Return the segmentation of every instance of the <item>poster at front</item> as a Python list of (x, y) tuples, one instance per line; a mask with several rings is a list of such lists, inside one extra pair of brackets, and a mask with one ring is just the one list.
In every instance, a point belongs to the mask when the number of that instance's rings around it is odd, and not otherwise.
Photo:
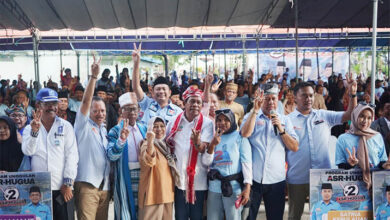
[(390, 220), (390, 171), (375, 171), (377, 172), (373, 172), (372, 176), (373, 184), (373, 202), (374, 218), (377, 220)]
[(10, 172), (6, 173), (0, 173), (0, 220), (52, 220), (51, 181), (51, 176), (49, 172)]
[(310, 169), (310, 212), (311, 220), (369, 220), (373, 219), (372, 204), (372, 200), (364, 182), (361, 170), (359, 169), (342, 170), (338, 169)]

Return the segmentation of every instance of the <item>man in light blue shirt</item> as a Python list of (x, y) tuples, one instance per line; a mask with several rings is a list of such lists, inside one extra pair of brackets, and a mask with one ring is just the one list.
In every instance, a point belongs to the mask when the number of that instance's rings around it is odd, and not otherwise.
[(165, 77), (157, 77), (153, 84), (152, 94), (152, 98), (148, 97), (143, 91), (140, 85), (140, 78), (139, 69), (141, 44), (138, 50), (134, 44), (133, 61), (134, 63), (132, 81), (132, 86), (137, 98), (138, 103), (141, 109), (141, 122), (146, 126), (149, 119), (153, 117), (158, 116), (162, 117), (167, 123), (176, 117), (180, 113), (184, 110), (170, 102), (171, 91), (169, 87), (168, 82)]
[(278, 101), (278, 96), (279, 90), (277, 84), (265, 84), (262, 91), (257, 91), (255, 100), (253, 110), (245, 116), (242, 124), (241, 133), (243, 137), (249, 137), (249, 141), (252, 147), (253, 179), (251, 198), (251, 202), (248, 220), (255, 220), (257, 215), (262, 198), (264, 198), (267, 219), (282, 220), (283, 218), (285, 199), (285, 159), (287, 150), (298, 151), (298, 137), (295, 133), (291, 122), (289, 118), (276, 112)]
[(92, 75), (86, 88), (80, 108), (77, 113), (74, 127), (78, 146), (79, 159), (78, 170), (75, 185), (75, 199), (78, 219), (108, 219), (109, 191), (109, 183), (110, 163), (106, 154), (108, 142), (106, 137), (107, 133), (104, 123), (106, 114), (105, 102), (100, 97), (93, 97), (93, 94), (99, 70), (99, 63), (94, 63), (91, 68)]
[(377, 209), (375, 213), (375, 216), (376, 220), (388, 220), (386, 219), (390, 218), (390, 186), (386, 186), (386, 199), (387, 201), (379, 206)]
[(20, 214), (24, 214), (35, 215), (36, 219), (43, 220), (51, 220), (52, 218), (51, 211), (50, 207), (40, 202), (42, 195), (41, 197), (41, 192), (39, 187), (37, 186), (32, 186), (30, 189), (29, 193), (29, 197), (31, 202), (22, 207)]
[(295, 132), (299, 137), (300, 143), (299, 150), (295, 152), (288, 151), (287, 156), (288, 169), (287, 176), (289, 199), (289, 220), (297, 220), (301, 219), (306, 198), (309, 196), (309, 169), (327, 169), (331, 168), (330, 157), (334, 157), (334, 155), (329, 155), (328, 149), (331, 136), (331, 128), (335, 125), (340, 124), (350, 119), (351, 113), (354, 108), (357, 104), (356, 92), (357, 86), (355, 81), (348, 77), (348, 85), (350, 97), (347, 112), (338, 112), (312, 109), (312, 105), (314, 100), (314, 90), (312, 84), (305, 82), (299, 84), (295, 86), (294, 91), (295, 101), (297, 105), (297, 109), (288, 115), (288, 116), (293, 123)]
[(316, 220), (329, 219), (326, 217), (325, 219), (323, 215), (327, 216), (329, 211), (337, 211), (342, 210), (340, 204), (336, 202), (331, 200), (332, 198), (333, 193), (332, 184), (330, 183), (323, 183), (321, 188), (321, 192), (322, 200), (317, 202), (313, 207), (311, 213), (311, 220)]

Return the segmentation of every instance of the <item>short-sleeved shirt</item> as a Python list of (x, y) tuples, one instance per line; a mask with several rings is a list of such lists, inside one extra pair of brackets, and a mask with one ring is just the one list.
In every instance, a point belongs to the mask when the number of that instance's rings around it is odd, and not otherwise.
[[(336, 160), (335, 158), (336, 165), (343, 163), (347, 163), (349, 155), (346, 149), (347, 147), (352, 154), (354, 147), (357, 152), (360, 136), (355, 135), (348, 133), (344, 134), (340, 135), (337, 141), (336, 146)], [(386, 154), (384, 142), (382, 137), (380, 133), (379, 133), (367, 140), (367, 145), (368, 153), (369, 157), (370, 167), (377, 168), (378, 164), (382, 161), (387, 161), (388, 158)]]
[(385, 204), (380, 205), (377, 209), (375, 214), (376, 220), (386, 220), (390, 218), (390, 205), (389, 203), (385, 203)]
[[(256, 120), (254, 129), (251, 135), (248, 139), (252, 147), (253, 180), (259, 183), (268, 184), (278, 183), (286, 179), (285, 166), (286, 148), (280, 136), (274, 134), (274, 127), (270, 119), (260, 110)], [(288, 117), (277, 113), (279, 119), (287, 134), (289, 134), (293, 138), (299, 141), (299, 139), (293, 129), (293, 125)], [(241, 127), (243, 126), (251, 113), (247, 113), (244, 118)]]
[(96, 188), (98, 188), (104, 179), (103, 190), (108, 190), (109, 184), (110, 163), (106, 155), (106, 153), (108, 142), (106, 137), (107, 133), (105, 126), (103, 124), (99, 126), (87, 116), (84, 115), (79, 111), (76, 116), (75, 126), (74, 127), (78, 146), (79, 158), (78, 169), (76, 181), (87, 182), (91, 184)]
[(302, 114), (296, 110), (288, 115), (289, 119), (293, 122), (294, 130), (299, 137), (299, 148), (297, 152), (287, 151), (287, 158), (288, 165), (287, 180), (289, 184), (305, 184), (309, 183), (309, 169), (327, 169), (331, 168), (329, 153), (329, 144), (331, 136), (331, 129), (333, 126), (341, 123), (344, 112), (337, 112), (325, 110), (320, 110), (312, 109), (311, 113), (307, 115)]
[(144, 94), (144, 95), (143, 99), (139, 102), (139, 105), (141, 109), (140, 115), (142, 124), (147, 125), (149, 119), (153, 117), (158, 116), (162, 117), (166, 122), (166, 123), (170, 122), (174, 117), (175, 119), (177, 115), (183, 111), (181, 108), (175, 105), (170, 102), (168, 105), (163, 108), (161, 108), (159, 104), (153, 99), (149, 97)]
[[(251, 147), (248, 139), (241, 136), (237, 130), (229, 134), (223, 135), (222, 134), (220, 143), (215, 147), (213, 162), (209, 169), (214, 169), (218, 170), (221, 175), (225, 177), (226, 176), (233, 175), (241, 172), (243, 168), (241, 163), (252, 163)], [(216, 193), (221, 193), (221, 180), (214, 180), (209, 182), (209, 190)], [(236, 181), (231, 181), (231, 184), (234, 194), (238, 194), (241, 193), (241, 188), (240, 184)]]
[(340, 204), (336, 202), (331, 200), (327, 205), (324, 201), (320, 201), (315, 204), (312, 209), (311, 216), (311, 220), (321, 220), (323, 219), (323, 215), (328, 213), (330, 211), (337, 211), (341, 210), (341, 208)]
[(46, 205), (41, 203), (36, 204), (38, 205), (33, 205), (31, 202), (24, 206), (23, 207), (20, 214), (27, 214), (34, 215), (42, 220), (51, 220), (52, 218), (51, 212), (50, 208)]

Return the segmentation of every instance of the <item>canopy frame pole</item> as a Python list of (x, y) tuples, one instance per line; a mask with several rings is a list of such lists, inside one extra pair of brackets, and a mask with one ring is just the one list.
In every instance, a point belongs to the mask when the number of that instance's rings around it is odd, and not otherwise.
[(296, 83), (298, 83), (299, 74), (298, 65), (299, 46), (298, 35), (298, 0), (295, 0), (295, 5), (294, 3), (295, 11), (295, 44), (296, 62)]
[(80, 52), (76, 51), (77, 63), (77, 75), (80, 79)]
[(376, 67), (376, 52), (377, 28), (377, 18), (378, 4), (378, 0), (373, 0), (373, 16), (372, 20), (373, 24), (372, 31), (373, 29), (372, 36), (372, 53), (371, 80), (371, 104), (375, 105), (375, 87)]
[(243, 48), (243, 52), (242, 56), (243, 54), (242, 61), (242, 68), (243, 74), (244, 80), (247, 74), (246, 73), (246, 52), (245, 39), (242, 40)]
[(256, 83), (260, 77), (259, 76), (259, 63), (260, 65), (259, 60), (259, 39), (257, 36), (256, 41), (256, 66), (257, 64), (256, 68), (256, 72), (257, 78)]
[(332, 76), (334, 73), (334, 50), (332, 47)]
[[(305, 67), (303, 62), (302, 64), (301, 62), (303, 77), (303, 83), (305, 80)], [(307, 51), (303, 50), (303, 60), (302, 60), (304, 63), (305, 60), (305, 52)]]
[(89, 81), (89, 50), (87, 50), (87, 78)]
[(205, 75), (209, 74), (208, 73), (208, 68), (207, 63), (208, 65), (207, 59), (208, 51), (206, 51), (205, 54)]
[(60, 51), (60, 68), (62, 71), (63, 65), (63, 63), (62, 56), (63, 54), (61, 49)]
[(348, 73), (352, 72), (351, 71), (351, 47), (349, 47), (348, 52)]
[[(197, 54), (195, 55), (196, 59), (195, 62), (196, 60), (196, 70), (194, 72), (196, 75), (196, 79), (198, 76), (198, 55)], [(193, 75), (192, 78), (193, 79), (194, 79)]]
[(318, 80), (320, 80), (320, 76), (319, 65), (319, 56), (318, 51), (319, 53), (319, 48), (317, 48), (316, 52), (316, 56), (317, 70), (317, 76)]
[(33, 44), (33, 49), (34, 65), (35, 81), (36, 81), (40, 82), (39, 73), (39, 56), (38, 52), (39, 42), (38, 37), (36, 31), (32, 32)]
[[(387, 69), (388, 73), (387, 71), (388, 75), (388, 80), (390, 83), (390, 45), (388, 45), (387, 50), (388, 54), (387, 55)], [(390, 39), (389, 42), (390, 44)]]

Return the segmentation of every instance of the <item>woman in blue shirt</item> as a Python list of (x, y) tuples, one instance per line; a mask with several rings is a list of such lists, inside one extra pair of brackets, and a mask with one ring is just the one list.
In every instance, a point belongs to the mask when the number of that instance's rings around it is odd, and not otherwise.
[(356, 106), (351, 115), (351, 129), (346, 133), (340, 136), (339, 137), (336, 144), (336, 163), (339, 168), (346, 169), (353, 168), (357, 166), (362, 169), (363, 175), (363, 179), (368, 189), (371, 187), (371, 183), (370, 168), (390, 169), (390, 163), (386, 154), (384, 142), (382, 136), (377, 132), (370, 128), (372, 122), (374, 118), (374, 109), (365, 103), (361, 103)]
[(240, 220), (241, 216), (242, 206), (248, 202), (250, 194), (250, 190), (252, 182), (252, 164), (251, 147), (247, 138), (243, 138), (237, 130), (237, 125), (235, 121), (234, 113), (229, 109), (216, 110), (216, 125), (217, 131), (209, 147), (215, 148), (214, 159), (208, 175), (209, 179), (209, 187), (207, 203), (207, 215), (209, 219), (223, 220), (225, 215), (226, 220)]

